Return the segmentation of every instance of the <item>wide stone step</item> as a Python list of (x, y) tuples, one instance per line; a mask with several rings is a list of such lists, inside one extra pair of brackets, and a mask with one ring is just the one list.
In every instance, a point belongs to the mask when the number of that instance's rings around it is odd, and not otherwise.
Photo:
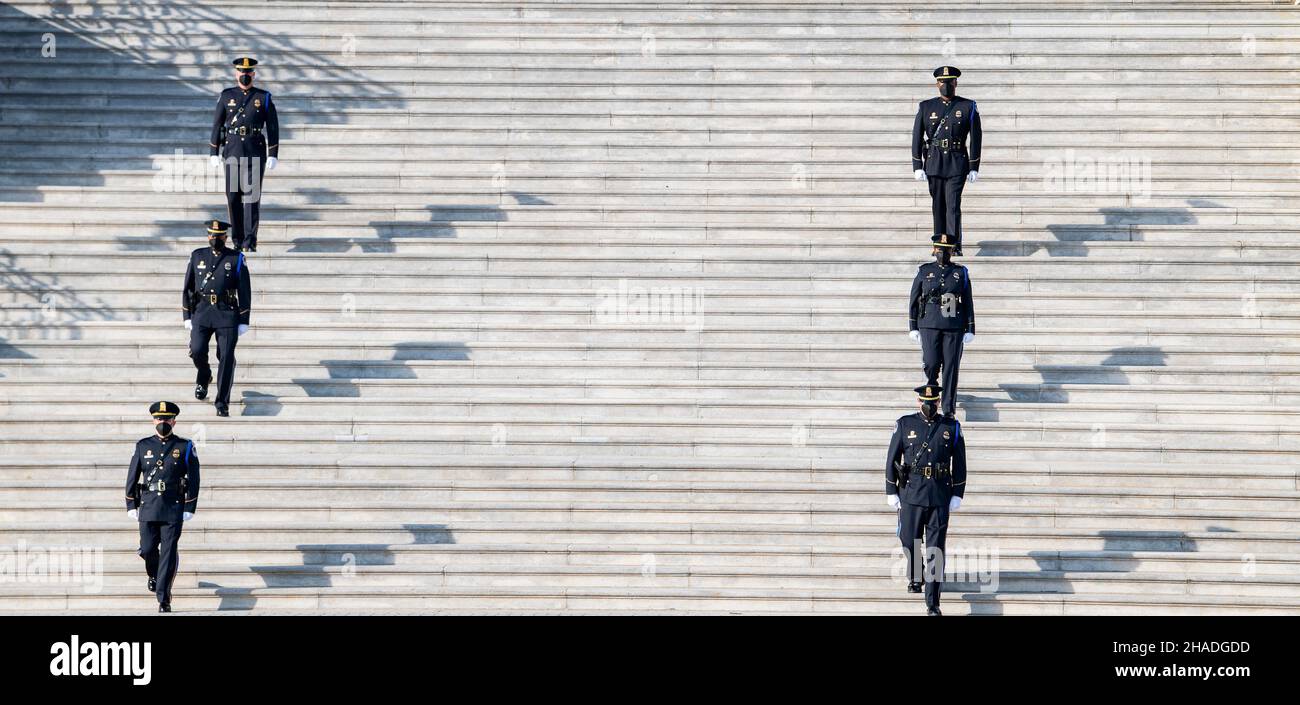
[[(445, 379), (439, 370), (475, 368), (474, 381), (500, 378), (522, 367), (535, 366), (561, 369), (585, 366), (588, 380), (606, 378), (610, 370), (626, 371), (635, 379), (689, 369), (705, 373), (691, 376), (699, 380), (720, 380), (739, 369), (791, 371), (791, 380), (848, 381), (845, 375), (854, 371), (890, 376), (914, 365), (918, 346), (900, 333), (902, 345), (786, 347), (766, 351), (754, 344), (666, 343), (638, 347), (635, 342), (586, 343), (560, 340), (547, 345), (486, 341), (415, 341), (329, 349), (326, 342), (265, 340), (250, 333), (241, 338), (238, 353), (241, 369), (274, 370), (301, 376), (325, 373), (333, 379)], [(1290, 378), (1296, 367), (1295, 352), (1248, 347), (1208, 346), (1202, 353), (1167, 347), (1128, 347), (1096, 349), (1086, 345), (1036, 351), (1022, 351), (971, 343), (965, 348), (962, 371), (993, 375), (1003, 370), (1031, 368), (1041, 382), (1056, 384), (1180, 384), (1176, 379), (1211, 358), (1222, 362), (1221, 384), (1232, 386)], [(191, 365), (177, 360), (176, 344), (188, 345), (188, 335), (168, 334), (155, 342), (102, 342), (100, 355), (69, 349), (70, 340), (22, 340), (6, 346), (0, 366), (14, 382), (59, 378), (61, 370), (89, 376), (100, 370), (147, 363), (152, 369), (138, 380), (144, 382), (170, 379)], [(975, 386), (988, 386), (990, 381), (978, 379)], [(757, 372), (753, 380), (772, 379)], [(121, 352), (119, 357), (102, 356), (107, 352)], [(976, 403), (997, 400), (971, 398)]]
[[(655, 545), (764, 546), (892, 549), (898, 546), (893, 520), (882, 516), (877, 524), (810, 525), (806, 524), (745, 524), (594, 522), (515, 523), (496, 521), (459, 521), (454, 526), (418, 521), (405, 523), (315, 522), (271, 523), (217, 522), (210, 516), (183, 532), (186, 547), (217, 546), (291, 537), (299, 544), (354, 546), (363, 543), (384, 546), (417, 543), (487, 545), (541, 544), (551, 547), (571, 545)], [(1187, 556), (1204, 551), (1268, 555), (1287, 554), (1295, 548), (1293, 531), (1224, 530), (1216, 525), (1211, 528), (1140, 528), (1143, 520), (1134, 516), (1131, 526), (1116, 524), (1105, 527), (1006, 524), (1007, 514), (989, 516), (990, 522), (963, 522), (960, 529), (952, 531), (950, 550), (978, 551), (982, 549), (1042, 551), (1050, 558), (1063, 551), (1166, 552)], [(125, 545), (138, 541), (138, 526), (122, 513), (106, 522), (79, 521), (62, 523), (28, 521), (0, 523), (0, 536), (9, 546), (21, 542), (39, 547)]]
[[(645, 502), (675, 503), (683, 506), (732, 504), (737, 508), (799, 502), (826, 508), (841, 506), (855, 510), (882, 505), (880, 475), (868, 480), (864, 471), (860, 484), (823, 483), (819, 485), (761, 483), (676, 485), (660, 482), (637, 486), (615, 483), (582, 482), (508, 483), (353, 483), (319, 482), (307, 485), (273, 480), (227, 482), (223, 480), (203, 483), (203, 509), (232, 510), (246, 504), (255, 506), (271, 496), (288, 508), (351, 505), (359, 509), (373, 504), (443, 502), (571, 502), (579, 507), (586, 503)], [(965, 507), (1061, 508), (1072, 511), (1088, 509), (1162, 509), (1176, 515), (1185, 510), (1241, 510), (1300, 513), (1300, 490), (1266, 492), (1242, 490), (1130, 487), (1108, 489), (999, 485), (981, 475), (979, 501)], [(11, 503), (26, 501), (35, 508), (60, 505), (70, 497), (107, 506), (121, 498), (121, 484), (104, 481), (75, 485), (63, 481), (0, 482), (0, 500)]]
[[(317, 392), (319, 396), (354, 396), (344, 392), (328, 393), (330, 387), (347, 391), (347, 385), (376, 380), (413, 387), (413, 392), (430, 391), (439, 383), (454, 384), (466, 378), (507, 389), (531, 388), (541, 381), (586, 385), (601, 383), (615, 387), (628, 381), (685, 382), (713, 381), (720, 389), (728, 382), (770, 382), (778, 388), (797, 381), (812, 387), (852, 387), (868, 376), (880, 384), (891, 383), (902, 386), (919, 379), (915, 364), (879, 362), (867, 364), (727, 362), (652, 362), (573, 359), (520, 362), (476, 360), (467, 354), (436, 359), (354, 360), (304, 360), (298, 363), (261, 362), (238, 365), (238, 383), (246, 387), (292, 384)], [(1031, 388), (1046, 383), (1057, 385), (1095, 385), (1112, 389), (1092, 389), (1093, 396), (1105, 391), (1133, 398), (1139, 394), (1129, 386), (1191, 386), (1202, 382), (1206, 373), (1198, 367), (1142, 366), (1037, 365), (1029, 371), (1018, 365), (998, 365), (974, 361), (962, 365), (963, 392), (996, 387), (1015, 400), (1017, 387)], [(172, 385), (188, 387), (195, 375), (183, 340), (169, 363), (158, 363), (141, 372), (137, 363), (43, 362), (14, 361), (0, 365), (0, 376), (29, 387), (43, 383), (80, 384), (107, 377), (132, 380), (140, 386)], [(1294, 384), (1300, 369), (1269, 366), (1243, 366), (1223, 370), (1237, 381), (1282, 386)], [(13, 398), (26, 398), (23, 389), (14, 389)]]
[[(896, 590), (868, 593), (861, 591), (671, 589), (634, 591), (626, 588), (505, 588), (443, 589), (375, 588), (367, 590), (313, 587), (293, 588), (231, 588), (209, 583), (195, 590), (183, 589), (174, 592), (174, 612), (218, 612), (256, 609), (261, 614), (287, 614), (614, 614), (632, 611), (642, 614), (922, 614), (923, 607), (914, 595), (901, 594)], [(1289, 598), (1124, 594), (1077, 595), (1057, 593), (1029, 593), (1007, 594), (969, 593), (949, 596), (942, 606), (946, 615), (991, 614), (1026, 615), (1280, 615), (1293, 614), (1300, 602)], [(138, 589), (104, 590), (96, 595), (58, 588), (22, 593), (0, 589), (0, 608), (7, 614), (54, 611), (69, 615), (135, 613), (153, 609), (157, 598)]]
[[(768, 568), (682, 569), (657, 565), (651, 571), (631, 567), (620, 569), (584, 566), (554, 567), (435, 567), (377, 566), (349, 567), (257, 566), (241, 569), (179, 570), (172, 591), (218, 586), (220, 590), (317, 587), (362, 590), (377, 588), (404, 588), (436, 591), (441, 588), (472, 589), (484, 586), (503, 588), (746, 589), (790, 590), (903, 591), (904, 583), (886, 573), (849, 571), (844, 569), (781, 571)], [(1294, 599), (1300, 581), (1293, 576), (1258, 576), (1246, 578), (1177, 573), (1126, 573), (1031, 570), (1027, 571), (999, 571), (996, 595), (1042, 594), (1107, 595), (1138, 593), (1154, 596), (1205, 596)], [(127, 590), (140, 584), (140, 566), (133, 571), (124, 569), (103, 574), (103, 583), (106, 589)], [(944, 594), (980, 592), (981, 582), (971, 579), (945, 580)]]
[[(357, 396), (340, 399), (308, 396), (300, 389), (299, 396), (246, 393), (238, 397), (239, 416), (322, 421), (372, 421), (397, 411), (420, 418), (431, 417), (472, 420), (487, 418), (509, 419), (508, 423), (545, 419), (612, 419), (616, 418), (707, 419), (735, 423), (744, 419), (784, 420), (792, 424), (854, 419), (867, 423), (893, 424), (901, 408), (895, 401), (800, 400), (711, 401), (688, 398), (655, 398), (553, 399), (521, 389), (516, 396), (451, 398), (441, 393), (430, 399)], [(1210, 403), (1154, 405), (1139, 409), (1130, 403), (1093, 404), (1076, 402), (1048, 403), (997, 401), (971, 396), (960, 397), (956, 415), (963, 422), (1085, 422), (1104, 425), (1154, 423), (1174, 425), (1216, 424), (1242, 426), (1254, 423), (1269, 427), (1290, 426), (1300, 420), (1300, 407), (1215, 405)], [(0, 418), (30, 418), (36, 416), (55, 419), (92, 413), (96, 418), (138, 419), (140, 403), (115, 399), (87, 400), (65, 388), (26, 398), (6, 398), (0, 406)]]
[[(209, 468), (219, 464), (219, 478), (235, 483), (286, 476), (300, 482), (346, 482), (403, 484), (436, 483), (566, 482), (631, 483), (635, 488), (654, 483), (795, 483), (816, 488), (825, 483), (875, 483), (882, 487), (883, 470), (870, 457), (865, 461), (860, 458), (807, 460), (759, 458), (656, 458), (581, 456), (430, 455), (411, 457), (390, 453), (378, 458), (367, 454), (349, 455), (313, 462), (311, 457), (247, 451), (211, 456), (205, 444), (199, 450)], [(1024, 459), (1006, 459), (995, 464), (973, 463), (970, 470), (978, 485), (1019, 487), (1023, 490), (1065, 488), (1130, 487), (1148, 490), (1154, 485), (1166, 490), (1188, 489), (1229, 495), (1235, 492), (1290, 492), (1300, 488), (1294, 468), (1286, 465), (1192, 465), (1068, 460), (1041, 462)], [(0, 478), (7, 482), (123, 482), (122, 459), (87, 462), (84, 458), (52, 454), (41, 458), (0, 455)], [(188, 433), (188, 422), (182, 422), (181, 431)], [(215, 481), (209, 470), (208, 483)]]
[[(253, 572), (257, 566), (275, 566), (282, 570), (319, 571), (335, 568), (401, 567), (411, 569), (493, 567), (552, 568), (559, 566), (584, 566), (628, 569), (650, 577), (661, 568), (688, 569), (764, 568), (770, 571), (791, 569), (877, 571), (887, 576), (902, 556), (897, 547), (853, 548), (809, 548), (776, 546), (636, 545), (610, 547), (579, 545), (570, 546), (430, 544), (381, 545), (302, 545), (255, 543), (224, 546), (185, 546), (185, 571), (200, 575), (209, 570)], [(1016, 550), (996, 553), (998, 571), (1072, 573), (1155, 573), (1234, 578), (1261, 576), (1293, 577), (1300, 555), (1257, 556), (1244, 571), (1242, 555), (1232, 553), (1113, 551), (1041, 552)], [(116, 544), (102, 548), (103, 565), (107, 572), (131, 574), (128, 583), (139, 584), (140, 559), (135, 545)]]

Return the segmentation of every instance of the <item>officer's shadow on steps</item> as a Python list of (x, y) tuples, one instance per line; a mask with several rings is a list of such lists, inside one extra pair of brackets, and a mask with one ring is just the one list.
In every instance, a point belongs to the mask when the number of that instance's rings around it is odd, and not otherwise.
[[(975, 257), (1029, 257), (1042, 250), (1050, 257), (1087, 257), (1090, 253), (1088, 242), (1138, 242), (1144, 239), (1143, 226), (1172, 226), (1191, 225), (1197, 223), (1196, 215), (1188, 208), (1104, 208), (1097, 210), (1103, 217), (1103, 223), (1050, 224), (1045, 227), (1056, 241), (1012, 240), (976, 240)], [(1212, 208), (1220, 206), (1209, 201), (1191, 200), (1188, 205), (1199, 208)]]
[(1133, 383), (1126, 366), (1162, 367), (1167, 365), (1167, 354), (1158, 346), (1113, 347), (1101, 362), (1095, 365), (1034, 365), (1033, 369), (1042, 377), (1041, 382), (1029, 384), (1004, 383), (997, 386), (1004, 394), (1000, 397), (983, 397), (973, 394), (958, 394), (958, 403), (968, 421), (996, 422), (1000, 420), (999, 407), (1008, 404), (1025, 403), (1048, 404), (1065, 404), (1071, 400), (1066, 385), (1126, 386)]
[[(429, 219), (419, 221), (371, 220), (366, 227), (375, 235), (368, 237), (331, 237), (309, 236), (294, 239), (288, 251), (292, 253), (340, 253), (358, 249), (364, 253), (396, 253), (402, 240), (445, 239), (458, 237), (455, 222), (504, 222), (508, 220), (508, 211), (499, 206), (484, 204), (433, 204), (424, 207), (429, 213)], [(521, 192), (510, 192), (506, 195), (520, 205), (552, 205), (545, 200)]]
[[(967, 601), (971, 615), (1004, 615), (1004, 607), (999, 595), (1077, 594), (1070, 573), (1120, 573), (1159, 572), (1158, 569), (1141, 569), (1142, 559), (1137, 553), (1193, 553), (1199, 551), (1195, 539), (1180, 531), (1104, 530), (1097, 534), (1104, 541), (1099, 551), (1029, 551), (1027, 555), (1037, 563), (1037, 571), (998, 571), (997, 577), (998, 592), (979, 592), (978, 586), (959, 583), (944, 591)], [(1128, 594), (1141, 594), (1145, 589), (1136, 585)]]
[[(92, 134), (86, 145), (69, 144), (57, 130), (29, 130), (22, 144), (0, 143), (0, 155), (10, 167), (30, 166), (23, 189), (0, 189), (0, 200), (41, 201), (41, 186), (106, 186), (109, 172), (153, 173), (156, 157), (206, 144), (216, 92), (213, 80), (229, 81), (229, 63), (235, 51), (211, 39), (211, 27), (220, 26), (228, 35), (240, 37), (239, 52), (259, 57), (266, 69), (258, 81), (275, 94), (280, 113), (289, 126), (280, 134), (284, 142), (293, 143), (293, 124), (351, 124), (350, 106), (405, 111), (409, 102), (403, 87), (372, 78), (333, 47), (312, 48), (283, 33), (269, 30), (208, 3), (116, 3), (105, 5), (50, 0), (45, 16), (37, 17), (0, 2), (0, 27), (32, 39), (31, 59), (19, 61), (21, 74), (6, 80), (6, 101), (22, 107), (20, 123), (35, 126), (77, 123), (88, 111), (103, 110), (101, 101), (121, 98), (103, 72), (108, 66), (112, 77), (130, 77), (133, 91), (150, 107), (144, 116), (153, 132), (149, 139), (138, 136), (141, 124), (119, 119), (124, 114), (142, 115), (135, 107), (111, 112), (101, 134)], [(328, 95), (302, 100), (304, 79), (329, 86)], [(175, 56), (175, 61), (157, 61), (159, 51)], [(79, 74), (78, 66), (96, 67)]]
[(82, 337), (80, 324), (89, 321), (104, 321), (119, 320), (119, 316), (112, 308), (100, 301), (90, 299), (61, 283), (57, 273), (34, 273), (19, 265), (17, 257), (6, 249), (0, 249), (0, 290), (9, 294), (11, 308), (0, 322), (0, 351), (7, 349), (11, 352), (0, 352), (2, 358), (32, 357), (14, 347), (9, 341), (34, 340), (76, 340)]
[(418, 341), (394, 343), (391, 359), (383, 360), (350, 359), (340, 360), (322, 360), (321, 364), (325, 367), (328, 375), (326, 379), (296, 378), (293, 383), (301, 386), (309, 397), (340, 397), (355, 398), (361, 396), (361, 389), (354, 380), (418, 380), (418, 372), (405, 364), (410, 361), (466, 361), (470, 359), (470, 348), (462, 342)]
[(396, 556), (392, 548), (397, 545), (446, 545), (455, 543), (454, 536), (445, 524), (407, 524), (402, 527), (411, 533), (413, 540), (405, 544), (302, 544), (295, 547), (301, 554), (300, 563), (287, 565), (250, 566), (250, 570), (261, 578), (265, 585), (258, 587), (224, 587), (216, 583), (199, 580), (198, 588), (213, 589), (220, 600), (217, 610), (248, 610), (256, 607), (258, 599), (252, 590), (320, 588), (347, 588), (349, 582), (365, 572), (367, 566), (396, 566)]
[(278, 415), (283, 407), (277, 396), (254, 391), (242, 391), (241, 416), (254, 416), (273, 417)]

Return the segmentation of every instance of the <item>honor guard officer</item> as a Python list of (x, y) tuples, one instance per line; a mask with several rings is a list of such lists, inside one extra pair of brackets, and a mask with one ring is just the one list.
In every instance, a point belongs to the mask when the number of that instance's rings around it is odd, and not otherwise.
[(236, 360), (235, 353), (237, 338), (248, 331), (251, 306), (251, 282), (244, 255), (224, 246), (229, 224), (214, 220), (207, 223), (209, 246), (194, 250), (191, 254), (185, 278), (182, 303), (185, 326), (191, 332), (190, 354), (197, 370), (195, 398), (205, 400), (212, 375), (208, 357), (209, 342), (214, 333), (217, 339), (218, 377), (218, 392), (214, 403), (218, 416), (227, 416)]
[(955, 413), (959, 369), (964, 346), (973, 340), (975, 332), (973, 297), (969, 273), (966, 267), (951, 262), (954, 243), (950, 236), (942, 234), (932, 237), (934, 261), (921, 266), (914, 279), (909, 300), (909, 337), (922, 345), (924, 372), (930, 385), (938, 385), (941, 369), (943, 395), (942, 414), (952, 417)]
[(149, 407), (157, 433), (137, 441), (128, 472), (125, 490), (128, 515), (139, 522), (140, 546), (138, 553), (145, 561), (149, 591), (156, 593), (160, 612), (170, 612), (171, 590), (178, 566), (178, 544), (184, 521), (190, 520), (197, 508), (197, 500), (200, 489), (200, 464), (192, 442), (173, 434), (174, 421), (179, 412), (178, 406), (172, 402), (160, 401)]
[(210, 143), (210, 159), (214, 167), (225, 163), (225, 187), (235, 249), (255, 252), (264, 172), (268, 168), (273, 170), (278, 162), (279, 130), (277, 112), (270, 93), (253, 85), (258, 61), (247, 56), (234, 60), (238, 85), (221, 91), (214, 115)]
[(933, 71), (940, 96), (921, 102), (915, 118), (912, 140), (912, 164), (915, 180), (928, 180), (932, 204), (934, 234), (948, 234), (955, 238), (957, 256), (962, 255), (961, 196), (965, 182), (978, 180), (982, 135), (980, 118), (975, 102), (956, 95), (956, 78), (962, 74), (956, 67), (945, 66)]
[(941, 388), (931, 385), (924, 385), (915, 389), (920, 407), (919, 413), (902, 416), (896, 422), (888, 451), (885, 470), (887, 503), (899, 512), (898, 535), (908, 562), (908, 592), (921, 593), (923, 582), (927, 615), (940, 616), (940, 596), (944, 571), (944, 556), (949, 515), (960, 507), (966, 484), (966, 461), (964, 440), (959, 421), (939, 416), (937, 408)]

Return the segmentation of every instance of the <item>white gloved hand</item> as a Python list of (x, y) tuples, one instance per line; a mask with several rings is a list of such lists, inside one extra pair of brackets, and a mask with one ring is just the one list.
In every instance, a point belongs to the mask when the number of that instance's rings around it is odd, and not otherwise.
[(138, 509), (131, 509), (127, 511), (128, 516), (132, 519), (138, 520)]
[(978, 171), (970, 171), (967, 177), (967, 181), (971, 183), (978, 181), (979, 179)]
[(192, 320), (188, 319), (187, 318), (184, 322), (184, 326), (186, 330), (192, 330)]
[(962, 502), (962, 497), (953, 496), (950, 501), (950, 511), (956, 511), (960, 506)]
[(920, 337), (919, 330), (911, 330), (908, 335), (911, 340), (918, 343), (920, 342)]
[(216, 168), (222, 166), (222, 160), (220, 156), (216, 155), (211, 155), (209, 161), (211, 167)]
[(915, 169), (914, 172), (914, 179), (917, 181), (923, 181), (926, 177), (926, 172), (922, 169)]
[(183, 512), (183, 521), (188, 521), (192, 519), (193, 517), (193, 513), (191, 512)]
[(278, 163), (278, 159), (275, 157), (269, 157), (267, 161), (267, 168), (270, 170), (274, 170)]
[(896, 510), (900, 508), (900, 502), (899, 498), (897, 494), (887, 494), (887, 504), (892, 508)]
[(968, 344), (972, 341), (974, 337), (974, 333), (970, 332), (966, 332), (963, 337), (963, 345)]
[(246, 333), (249, 329), (249, 324), (239, 324), (237, 331), (237, 336), (241, 336)]

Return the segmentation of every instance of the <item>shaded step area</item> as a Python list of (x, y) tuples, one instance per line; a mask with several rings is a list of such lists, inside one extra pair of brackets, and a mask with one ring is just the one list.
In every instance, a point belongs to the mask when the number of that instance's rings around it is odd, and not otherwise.
[[(187, 528), (188, 545), (195, 548), (284, 539), (287, 534), (302, 544), (369, 544), (452, 543), (469, 546), (536, 544), (552, 547), (574, 544), (601, 546), (643, 545), (768, 546), (862, 550), (891, 550), (899, 544), (892, 530), (882, 532), (877, 525), (742, 524), (593, 522), (569, 525), (563, 522), (460, 521), (454, 526), (418, 520), (404, 523), (339, 521), (250, 524), (206, 521)], [(970, 551), (1062, 551), (1133, 551), (1162, 552), (1186, 557), (1202, 551), (1238, 553), (1244, 562), (1261, 555), (1289, 555), (1294, 549), (1294, 536), (1287, 531), (1225, 530), (1219, 527), (1170, 529), (1117, 526), (1102, 528), (1090, 527), (994, 526), (987, 522), (962, 529), (960, 544)], [(25, 541), (28, 546), (126, 546), (138, 540), (138, 529), (123, 513), (107, 522), (45, 523), (31, 521), (0, 523), (0, 535), (12, 543)], [(959, 544), (954, 533), (953, 548)]]
[[(949, 549), (974, 559), (975, 574), (949, 576), (947, 614), (1276, 614), (1300, 611), (1298, 395), (1300, 260), (1286, 244), (1296, 237), (1294, 130), (1286, 100), (1300, 67), (1288, 44), (1300, 20), (1273, 2), (949, 3), (899, 13), (891, 2), (703, 4), (394, 2), (257, 7), (243, 2), (134, 4), (17, 0), (1, 9), (0, 54), (21, 76), (5, 86), (14, 103), (0, 136), (0, 545), (102, 552), (97, 589), (70, 583), (0, 585), (0, 612), (132, 613), (153, 610), (119, 494), (131, 442), (150, 430), (142, 409), (158, 398), (183, 406), (178, 432), (197, 441), (205, 478), (200, 514), (185, 527), (177, 610), (273, 613), (921, 613), (895, 576), (896, 518), (881, 496), (885, 444), (921, 373), (902, 301), (930, 245), (927, 187), (908, 179), (907, 127), (945, 46), (913, 35), (960, 31), (964, 90), (979, 100), (988, 133), (983, 179), (965, 190), (966, 255), (979, 299), (979, 335), (966, 351), (957, 411), (970, 447), (971, 492), (953, 520)], [(186, 252), (204, 244), (194, 223), (225, 214), (220, 192), (201, 183), (213, 92), (228, 84), (226, 48), (246, 36), (281, 109), (286, 158), (269, 178), (255, 271), (253, 330), (241, 339), (231, 418), (192, 398), (193, 371), (176, 301)], [(1072, 166), (1140, 165), (1137, 184), (1048, 183), (1067, 153)], [(668, 293), (700, 303), (648, 318), (630, 300)], [(149, 115), (105, 87), (125, 75), (155, 99)], [(48, 31), (59, 36), (58, 61), (32, 58), (27, 41)], [(1040, 97), (1063, 79), (1083, 88), (1049, 105)]]

